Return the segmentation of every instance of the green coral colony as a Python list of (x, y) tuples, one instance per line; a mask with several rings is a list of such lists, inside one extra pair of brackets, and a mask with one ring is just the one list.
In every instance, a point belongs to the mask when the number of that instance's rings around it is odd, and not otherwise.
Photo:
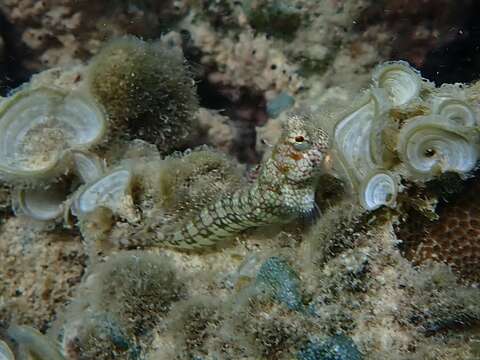
[[(184, 132), (193, 133), (196, 128), (194, 113), (198, 105), (193, 84), (181, 53), (162, 44), (152, 44), (130, 37), (111, 42), (81, 71), (83, 80), (73, 89), (63, 83), (38, 80), (24, 86), (0, 103), (0, 179), (10, 186), (15, 212), (35, 220), (79, 227), (92, 263), (77, 297), (67, 309), (62, 330), (58, 332), (64, 355), (76, 359), (144, 359), (142, 353), (156, 335), (154, 328), (164, 322), (176, 324), (181, 320), (167, 320), (170, 309), (189, 297), (183, 276), (169, 256), (145, 250), (128, 250), (135, 247), (182, 250), (211, 250), (212, 245), (235, 248), (229, 241), (258, 226), (283, 225), (311, 215), (316, 210), (315, 193), (323, 185), (321, 175), (334, 175), (343, 183), (363, 214), (401, 208), (406, 183), (422, 186), (448, 172), (467, 179), (475, 168), (479, 155), (477, 94), (474, 87), (455, 85), (436, 87), (405, 62), (388, 62), (375, 67), (370, 87), (357, 97), (348, 109), (333, 116), (320, 114), (291, 114), (283, 125), (283, 131), (276, 145), (268, 151), (255, 179), (248, 183), (234, 160), (207, 147), (172, 154), (184, 141)], [(268, 329), (248, 318), (258, 335), (283, 326), (282, 317), (291, 314), (307, 324), (313, 324), (318, 317), (312, 294), (303, 293), (301, 280), (281, 257), (272, 257), (261, 266), (258, 275), (243, 275), (236, 278), (234, 286), (241, 286), (240, 277), (251, 283), (240, 294), (254, 297), (249, 289), (263, 287), (279, 309), (277, 315), (264, 324)], [(253, 340), (231, 345), (225, 337), (222, 344), (238, 355), (203, 357), (200, 345), (183, 346), (184, 358), (236, 358), (243, 351), (253, 358), (360, 359), (362, 355), (347, 334), (324, 334), (301, 337), (295, 349), (284, 349)], [(19, 359), (63, 359), (54, 342), (31, 328), (11, 324), (1, 335), (7, 340), (0, 342), (0, 358), (11, 360), (17, 353)], [(206, 311), (204, 341), (212, 348), (221, 348), (208, 333), (213, 327), (235, 327), (237, 303), (233, 300), (227, 305)], [(203, 319), (200, 304), (190, 303), (184, 318)], [(111, 254), (106, 262), (95, 259), (102, 254)], [(260, 25), (263, 19), (257, 14), (255, 19)], [(262, 306), (264, 297), (255, 300)]]

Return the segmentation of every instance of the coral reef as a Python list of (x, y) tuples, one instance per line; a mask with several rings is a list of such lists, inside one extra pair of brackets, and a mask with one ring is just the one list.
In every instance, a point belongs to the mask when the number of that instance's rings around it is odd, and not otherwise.
[(457, 173), (465, 176), (475, 168), (479, 155), (479, 140), (476, 128), (478, 121), (474, 98), (469, 95), (473, 88), (445, 85), (437, 89), (406, 63), (402, 62), (390, 62), (377, 66), (372, 75), (372, 87), (334, 122), (333, 137), (333, 154), (338, 170), (359, 196), (359, 200), (363, 207), (370, 210), (386, 205), (394, 207), (399, 189), (399, 174), (403, 179), (415, 182), (425, 182), (447, 172)]
[(411, 1), (292, 1), (252, 0), (107, 1), (91, 4), (84, 1), (3, 0), (0, 4), (0, 33), (5, 42), (6, 66), (1, 66), (5, 86), (30, 78), (0, 100), (0, 357), (26, 359), (152, 359), (381, 360), (472, 360), (479, 357), (480, 333), (478, 227), (479, 98), (480, 83), (435, 85), (405, 61), (391, 61), (394, 54), (431, 69), (430, 51), (463, 37), (457, 30), (470, 21), (465, 14), (475, 6), (468, 0), (462, 9), (452, 3), (426, 1), (423, 7)]
[(244, 7), (249, 24), (257, 31), (275, 35), (279, 37), (292, 38), (302, 22), (302, 14), (296, 7), (284, 1), (276, 2), (266, 2), (253, 2)]
[(10, 23), (14, 24), (16, 29), (16, 46), (22, 48), (22, 51), (29, 54), (28, 58), (22, 59), (22, 65), (27, 69), (36, 71), (60, 65), (68, 65), (85, 60), (98, 51), (105, 39), (126, 34), (130, 34), (147, 37), (158, 36), (160, 29), (165, 28), (177, 11), (173, 3), (169, 1), (158, 4), (153, 1), (109, 1), (93, 4), (86, 1), (57, 1), (49, 0), (41, 1), (7, 0), (0, 3), (0, 9)]
[(480, 280), (479, 260), (480, 256), (477, 241), (478, 237), (480, 208), (477, 196), (479, 188), (479, 182), (474, 178), (462, 192), (446, 203), (438, 206), (438, 219), (431, 221), (424, 217), (412, 214), (402, 223), (397, 228), (398, 236), (405, 242), (402, 246), (406, 257), (417, 263), (421, 263), (430, 260), (448, 263), (466, 279), (476, 282)]
[(214, 66), (220, 70), (208, 73), (208, 81), (238, 88), (247, 87), (254, 90), (276, 94), (285, 91), (296, 93), (301, 86), (301, 82), (296, 72), (295, 66), (291, 65), (283, 54), (278, 50), (271, 46), (270, 42), (265, 35), (255, 35), (250, 32), (240, 34), (238, 41), (228, 38), (221, 38), (206, 24), (193, 24), (187, 28), (190, 32), (195, 46), (201, 48), (203, 53), (200, 61), (207, 66)]
[[(381, 217), (370, 214), (362, 218), (354, 217), (347, 211), (340, 213), (336, 206), (330, 210), (337, 220), (337, 232), (330, 232), (329, 236), (317, 236), (319, 230), (329, 224), (328, 218), (322, 220), (311, 229), (303, 244), (304, 257), (300, 259), (311, 266), (304, 268), (308, 272), (299, 275), (308, 282), (305, 288), (316, 294), (312, 302), (313, 309), (323, 327), (333, 324), (333, 332), (354, 330), (351, 335), (359, 351), (368, 359), (382, 359), (388, 351), (391, 358), (402, 359), (468, 358), (469, 342), (476, 338), (466, 339), (466, 343), (456, 341), (454, 336), (447, 327), (442, 330), (445, 336), (441, 339), (425, 332), (428, 322), (443, 322), (444, 314), (438, 310), (450, 308), (446, 313), (453, 314), (469, 313), (472, 317), (476, 316), (475, 309), (468, 305), (469, 301), (475, 302), (479, 290), (460, 286), (458, 280), (446, 266), (434, 266), (415, 268), (407, 259), (403, 258), (397, 248), (398, 241), (394, 234), (392, 223), (386, 216)], [(338, 250), (328, 257), (318, 256), (316, 252), (317, 246), (328, 249), (335, 245), (337, 233), (352, 245)], [(452, 293), (464, 293), (463, 301)], [(422, 317), (427, 317), (425, 322), (421, 321)], [(339, 204), (340, 209), (347, 206)], [(456, 311), (450, 311), (457, 305)]]
[(200, 108), (197, 113), (200, 130), (204, 133), (205, 143), (225, 153), (230, 153), (234, 146), (235, 132), (231, 125), (228, 123), (230, 122), (229, 118), (215, 111), (203, 108)]
[[(418, 67), (424, 65), (429, 51), (450, 42), (456, 38), (461, 38), (467, 13), (472, 7), (472, 1), (465, 1), (462, 7), (455, 6), (455, 4), (447, 0), (437, 1), (424, 1), (421, 7), (411, 0), (387, 0), (379, 7), (369, 7), (362, 16), (363, 22), (379, 31), (397, 35), (393, 38), (391, 57), (404, 59)], [(378, 16), (381, 10), (383, 16)], [(408, 22), (401, 21), (407, 18)]]

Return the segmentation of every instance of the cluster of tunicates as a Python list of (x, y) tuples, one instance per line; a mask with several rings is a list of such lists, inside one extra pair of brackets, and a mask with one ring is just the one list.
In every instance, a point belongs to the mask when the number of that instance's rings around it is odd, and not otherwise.
[(374, 210), (384, 205), (392, 207), (396, 205), (397, 194), (402, 191), (401, 179), (422, 184), (448, 172), (456, 173), (462, 177), (467, 177), (474, 168), (479, 157), (478, 112), (473, 102), (471, 88), (458, 84), (438, 87), (421, 77), (420, 73), (404, 61), (382, 63), (373, 72), (371, 86), (355, 101), (353, 106), (341, 115), (335, 122), (332, 151), (340, 172), (353, 191), (358, 196), (360, 204), (367, 210)]

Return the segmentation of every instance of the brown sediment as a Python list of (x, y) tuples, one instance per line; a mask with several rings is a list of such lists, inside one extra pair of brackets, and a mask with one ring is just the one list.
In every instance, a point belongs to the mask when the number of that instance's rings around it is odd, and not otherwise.
[(10, 217), (2, 226), (0, 230), (0, 290), (3, 305), (0, 309), (0, 318), (5, 321), (13, 321), (19, 324), (28, 324), (42, 330), (47, 329), (63, 307), (73, 295), (74, 290), (80, 282), (85, 269), (86, 258), (79, 234), (64, 232), (49, 232), (36, 228), (32, 222), (22, 217)]

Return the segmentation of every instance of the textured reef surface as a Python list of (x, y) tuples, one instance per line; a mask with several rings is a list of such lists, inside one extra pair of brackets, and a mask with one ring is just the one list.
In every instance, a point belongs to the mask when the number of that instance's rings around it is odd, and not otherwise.
[(478, 164), (480, 159), (480, 60), (474, 53), (474, 20), (480, 6), (469, 0), (460, 7), (453, 1), (416, 1), (256, 0), (231, 1), (217, 0), (106, 0), (0, 0), (0, 360), (87, 360), (92, 359), (177, 360), (474, 360), (480, 358), (480, 208)]

